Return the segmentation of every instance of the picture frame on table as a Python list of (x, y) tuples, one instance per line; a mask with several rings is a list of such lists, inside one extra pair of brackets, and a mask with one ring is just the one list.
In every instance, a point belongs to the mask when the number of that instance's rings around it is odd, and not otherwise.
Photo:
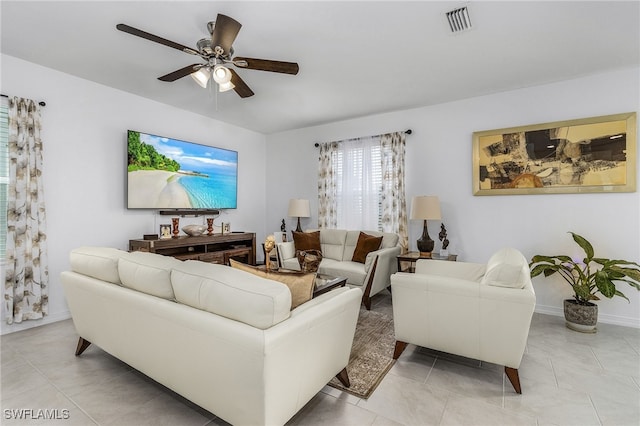
[(159, 226), (159, 237), (160, 239), (164, 239), (171, 238), (172, 236), (172, 225), (170, 224), (162, 224), (160, 225)]
[(287, 242), (287, 239), (286, 232), (282, 232), (278, 231), (273, 233), (275, 242), (276, 244), (280, 243)]
[(473, 146), (473, 195), (501, 195), (610, 192), (636, 192), (636, 112), (618, 114), (485, 131), (474, 132), (472, 140)]

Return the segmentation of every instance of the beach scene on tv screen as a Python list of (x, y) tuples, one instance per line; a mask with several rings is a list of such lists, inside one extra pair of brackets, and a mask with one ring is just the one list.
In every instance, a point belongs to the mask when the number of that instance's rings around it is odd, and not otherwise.
[(236, 208), (237, 196), (237, 167), (238, 159), (237, 152), (133, 131), (128, 131), (128, 208), (186, 208), (191, 209)]

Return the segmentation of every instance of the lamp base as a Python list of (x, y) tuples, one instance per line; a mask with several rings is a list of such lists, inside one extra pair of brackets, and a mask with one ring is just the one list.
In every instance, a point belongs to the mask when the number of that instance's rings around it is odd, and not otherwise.
[(426, 240), (422, 239), (418, 239), (417, 242), (417, 247), (420, 252), (429, 253), (431, 253), (434, 249), (435, 243), (434, 241), (430, 239)]
[(431, 239), (428, 233), (427, 222), (428, 221), (424, 220), (423, 232), (421, 238), (417, 240), (417, 246), (418, 250), (422, 253), (429, 253), (429, 254), (433, 251), (435, 244), (434, 240)]
[(432, 252), (426, 252), (420, 251), (420, 257), (423, 258), (432, 258)]

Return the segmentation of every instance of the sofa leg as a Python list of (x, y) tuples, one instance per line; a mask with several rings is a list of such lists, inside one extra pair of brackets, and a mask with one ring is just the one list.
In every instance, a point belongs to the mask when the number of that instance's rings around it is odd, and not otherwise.
[(405, 349), (408, 343), (407, 342), (399, 341), (397, 339), (395, 346), (394, 354), (393, 355), (393, 359), (398, 359)]
[(368, 297), (363, 296), (363, 297), (362, 301), (364, 305), (367, 310), (371, 310), (371, 299)]
[(505, 373), (507, 376), (513, 387), (516, 392), (516, 393), (521, 394), (521, 387), (519, 377), (518, 370), (513, 368), (507, 367), (505, 365)]
[(82, 338), (83, 337), (79, 337), (79, 338), (75, 354), (75, 356), (78, 356), (82, 354), (91, 344), (91, 342)]
[(350, 387), (350, 382), (348, 374), (346, 367), (345, 366), (336, 376), (336, 377), (346, 388)]
[(363, 294), (362, 301), (365, 306), (366, 310), (371, 310), (371, 302), (370, 295), (372, 284), (374, 277), (378, 259), (376, 258), (372, 267), (367, 284), (365, 287)]

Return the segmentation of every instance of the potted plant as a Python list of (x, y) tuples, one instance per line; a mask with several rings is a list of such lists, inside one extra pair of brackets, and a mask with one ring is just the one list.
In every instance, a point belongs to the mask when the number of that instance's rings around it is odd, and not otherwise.
[(532, 278), (541, 274), (547, 277), (557, 273), (572, 287), (574, 294), (573, 299), (564, 300), (564, 313), (567, 327), (574, 330), (584, 332), (595, 332), (597, 320), (597, 305), (591, 302), (600, 300), (596, 293), (610, 299), (617, 296), (630, 300), (616, 288), (616, 282), (624, 282), (640, 291), (640, 267), (638, 263), (622, 260), (614, 260), (594, 257), (594, 250), (590, 242), (580, 235), (571, 232), (574, 241), (583, 249), (586, 256), (582, 259), (575, 259), (566, 255), (547, 256), (541, 255), (534, 256), (529, 264)]

